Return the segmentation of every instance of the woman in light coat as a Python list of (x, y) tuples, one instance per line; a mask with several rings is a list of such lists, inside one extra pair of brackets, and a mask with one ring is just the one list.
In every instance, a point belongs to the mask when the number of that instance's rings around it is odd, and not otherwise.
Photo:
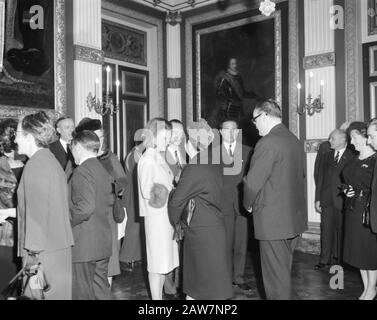
[(173, 238), (174, 230), (169, 220), (167, 209), (167, 205), (168, 195), (172, 189), (174, 176), (164, 159), (164, 153), (171, 137), (171, 126), (166, 120), (159, 118), (155, 118), (150, 121), (144, 130), (143, 136), (143, 140), (147, 149), (140, 159), (138, 166), (138, 184), (139, 198), (140, 216), (144, 218), (146, 243), (147, 261), (147, 267), (149, 275), (149, 282), (152, 298), (154, 300), (162, 300), (162, 295), (163, 287), (166, 275), (179, 266), (178, 244)]

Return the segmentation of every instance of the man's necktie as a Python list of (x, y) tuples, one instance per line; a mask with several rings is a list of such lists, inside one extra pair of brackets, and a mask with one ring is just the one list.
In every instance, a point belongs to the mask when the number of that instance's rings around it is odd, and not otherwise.
[(234, 155), (232, 150), (232, 146), (230, 143), (229, 148), (229, 153), (230, 157), (232, 157), (233, 159)]
[(178, 152), (176, 149), (174, 153), (175, 155), (176, 164), (181, 171), (182, 167), (182, 166), (179, 160)]
[(340, 153), (341, 152), (337, 151), (336, 156), (334, 161), (335, 163), (335, 165), (337, 165), (339, 161), (339, 157)]

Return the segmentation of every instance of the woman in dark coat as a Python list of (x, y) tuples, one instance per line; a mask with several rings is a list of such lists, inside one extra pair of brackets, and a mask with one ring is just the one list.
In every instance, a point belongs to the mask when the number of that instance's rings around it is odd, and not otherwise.
[(367, 143), (367, 127), (365, 123), (355, 122), (350, 125), (348, 131), (351, 138), (351, 142), (359, 153), (359, 155), (355, 157), (347, 164), (342, 173), (345, 184), (348, 185), (348, 192), (346, 192), (345, 211), (344, 248), (343, 261), (359, 269), (361, 274), (364, 290), (359, 300), (372, 300), (376, 295), (377, 271), (377, 235), (373, 233), (369, 227), (363, 225), (362, 220), (362, 215), (367, 205), (369, 198), (373, 172), (376, 160), (376, 155), (374, 151)]
[[(199, 145), (201, 152), (183, 170), (177, 187), (173, 192), (169, 201), (169, 216), (173, 225), (178, 223), (190, 199), (194, 199), (196, 205), (190, 226), (184, 230), (183, 257), (183, 292), (187, 295), (187, 299), (206, 300), (221, 300), (233, 298), (231, 274), (228, 268), (226, 249), (226, 235), (223, 215), (220, 210), (222, 201), (221, 194), (223, 184), (221, 166), (219, 165), (211, 164), (211, 155), (205, 160), (207, 154), (207, 145)], [(204, 138), (199, 141), (209, 141)]]

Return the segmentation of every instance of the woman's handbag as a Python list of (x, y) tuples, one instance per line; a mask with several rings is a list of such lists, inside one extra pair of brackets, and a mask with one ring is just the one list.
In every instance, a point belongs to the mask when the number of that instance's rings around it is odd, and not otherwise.
[(179, 241), (183, 240), (184, 236), (184, 228), (186, 228), (190, 226), (196, 205), (195, 201), (194, 199), (190, 199), (184, 210), (184, 212), (182, 213), (180, 221), (174, 226), (174, 231), (173, 240)]
[(40, 263), (33, 265), (27, 265), (28, 256), (25, 260), (23, 267), (17, 274), (9, 283), (7, 288), (3, 292), (3, 296), (8, 300), (45, 300), (44, 292), (47, 292), (50, 288), (44, 273), (43, 268)]

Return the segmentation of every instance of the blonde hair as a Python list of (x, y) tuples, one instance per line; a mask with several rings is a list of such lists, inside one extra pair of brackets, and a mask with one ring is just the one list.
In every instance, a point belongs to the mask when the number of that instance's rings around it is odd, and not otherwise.
[(146, 126), (141, 134), (141, 138), (145, 147), (148, 148), (152, 148), (156, 147), (155, 142), (155, 137), (156, 139), (158, 133), (162, 130), (171, 130), (172, 128), (171, 124), (166, 120), (162, 118), (154, 118), (148, 122)]

